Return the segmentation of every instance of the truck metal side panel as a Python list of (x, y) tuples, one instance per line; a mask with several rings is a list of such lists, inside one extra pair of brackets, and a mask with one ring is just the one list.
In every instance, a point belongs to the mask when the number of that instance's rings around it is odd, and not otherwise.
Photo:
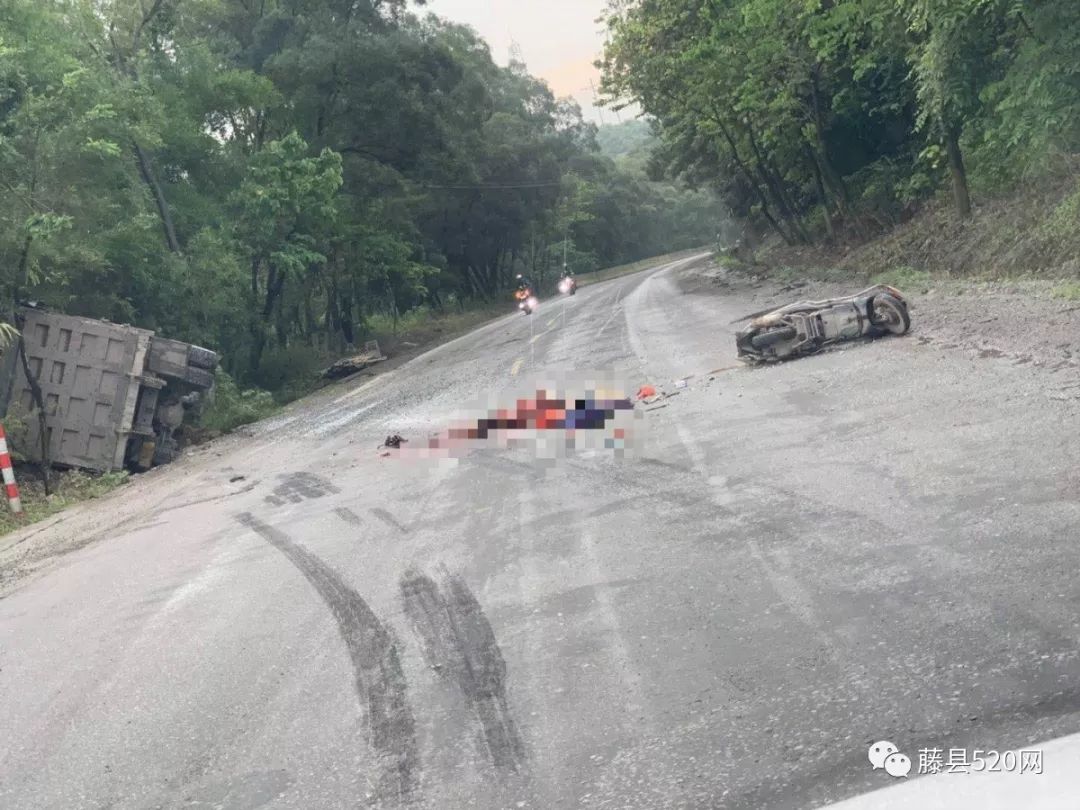
[[(48, 440), (53, 463), (103, 471), (123, 466), (127, 440), (132, 427), (139, 390), (139, 380), (153, 333), (133, 327), (27, 309), (23, 331), (28, 363), (39, 380), (45, 404)], [(10, 405), (19, 407), (28, 429), (28, 453), (38, 461), (40, 454), (39, 425), (30, 387), (20, 364), (16, 371)]]

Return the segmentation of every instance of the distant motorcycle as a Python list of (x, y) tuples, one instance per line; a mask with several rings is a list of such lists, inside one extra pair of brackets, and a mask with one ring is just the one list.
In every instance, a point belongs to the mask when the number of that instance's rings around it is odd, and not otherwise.
[(522, 311), (527, 315), (531, 315), (538, 306), (539, 302), (530, 288), (515, 290), (515, 297), (518, 302), (518, 309)]
[(571, 276), (565, 276), (560, 281), (558, 285), (559, 292), (564, 295), (575, 295), (577, 290), (577, 281)]
[(890, 334), (901, 335), (911, 329), (907, 302), (900, 291), (891, 286), (877, 285), (852, 296), (816, 301), (803, 301), (748, 316), (750, 323), (735, 336), (739, 359), (752, 363), (778, 361), (812, 353), (829, 344), (864, 337), (877, 337)]

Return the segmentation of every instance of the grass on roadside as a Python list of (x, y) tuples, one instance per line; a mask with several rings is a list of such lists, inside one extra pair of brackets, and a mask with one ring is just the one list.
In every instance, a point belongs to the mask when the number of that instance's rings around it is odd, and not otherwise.
[(1056, 286), (1053, 290), (1053, 296), (1069, 301), (1080, 301), (1080, 281), (1066, 281)]
[(933, 276), (930, 272), (906, 266), (899, 266), (879, 273), (873, 276), (872, 280), (873, 284), (883, 284), (895, 287), (901, 290), (913, 290), (922, 289), (930, 286), (933, 280)]
[(498, 301), (479, 304), (460, 309), (448, 308), (441, 312), (425, 307), (414, 310), (399, 317), (396, 324), (390, 316), (381, 314), (369, 317), (368, 324), (372, 339), (378, 340), (381, 351), (389, 356), (421, 347), (429, 346), (469, 331), (493, 319), (513, 311), (512, 302)]
[(20, 517), (13, 514), (5, 504), (0, 510), (0, 536), (51, 516), (75, 504), (101, 497), (123, 485), (129, 478), (128, 472), (115, 472), (98, 475), (76, 470), (52, 472), (52, 495), (45, 497), (43, 482), (35, 468), (20, 464), (15, 470), (24, 514)]

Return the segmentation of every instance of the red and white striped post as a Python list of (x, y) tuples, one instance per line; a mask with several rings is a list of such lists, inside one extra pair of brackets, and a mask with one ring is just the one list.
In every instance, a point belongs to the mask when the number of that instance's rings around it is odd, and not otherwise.
[(22, 514), (22, 508), (18, 488), (14, 476), (12, 463), (7, 444), (6, 435), (2, 425), (0, 425), (0, 469), (9, 505), (13, 513)]

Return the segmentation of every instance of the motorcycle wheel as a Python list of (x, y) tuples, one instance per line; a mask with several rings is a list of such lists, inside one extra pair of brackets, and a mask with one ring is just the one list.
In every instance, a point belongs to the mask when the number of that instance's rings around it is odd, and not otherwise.
[(572, 287), (569, 293), (571, 296), (576, 295), (576, 287)]
[(784, 341), (797, 337), (797, 330), (792, 326), (787, 326), (768, 330), (751, 338), (751, 345), (756, 349), (760, 350), (768, 348)]
[(892, 295), (884, 293), (874, 297), (870, 305), (872, 314), (871, 321), (873, 325), (883, 329), (894, 335), (904, 335), (910, 328), (910, 317), (906, 306)]

